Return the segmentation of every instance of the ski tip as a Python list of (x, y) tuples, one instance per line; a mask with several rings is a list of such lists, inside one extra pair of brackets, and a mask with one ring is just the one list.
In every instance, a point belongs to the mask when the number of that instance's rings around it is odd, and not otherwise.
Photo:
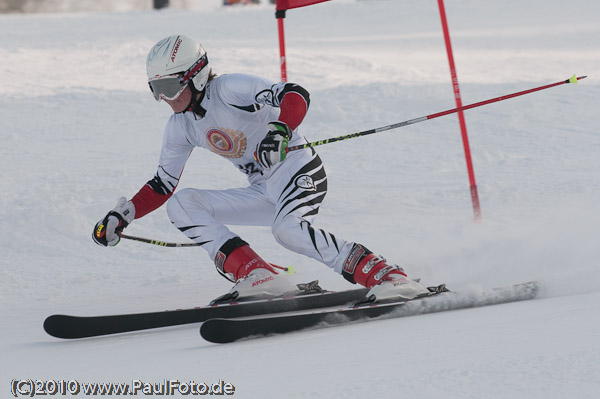
[(61, 321), (64, 321), (65, 318), (68, 318), (68, 316), (60, 315), (51, 315), (45, 319), (43, 326), (44, 329), (47, 334), (56, 338), (78, 338), (70, 335), (62, 326)]

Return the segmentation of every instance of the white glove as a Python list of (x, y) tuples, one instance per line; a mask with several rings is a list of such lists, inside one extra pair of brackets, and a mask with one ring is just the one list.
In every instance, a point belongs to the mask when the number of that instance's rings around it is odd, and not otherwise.
[(135, 219), (135, 207), (131, 201), (127, 201), (125, 197), (121, 197), (118, 201), (116, 207), (111, 211), (101, 220), (95, 225), (92, 237), (97, 244), (104, 246), (114, 246), (118, 244), (120, 240), (122, 231), (125, 228)]

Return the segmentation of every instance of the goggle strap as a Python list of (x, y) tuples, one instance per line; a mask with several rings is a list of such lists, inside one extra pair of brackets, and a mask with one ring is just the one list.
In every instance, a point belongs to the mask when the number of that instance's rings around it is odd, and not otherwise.
[(206, 53), (187, 70), (179, 77), (179, 81), (182, 86), (186, 84), (202, 70), (207, 64), (207, 55)]

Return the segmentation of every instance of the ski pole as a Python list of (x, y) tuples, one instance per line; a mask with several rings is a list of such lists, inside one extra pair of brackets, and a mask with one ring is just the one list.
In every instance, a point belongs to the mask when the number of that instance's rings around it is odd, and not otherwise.
[(587, 76), (576, 77), (574, 74), (571, 78), (558, 82), (518, 92), (494, 98), (471, 104), (428, 115), (381, 127), (341, 136), (331, 138), (294, 146), (288, 147), (286, 151), (288, 152), (317, 146), (368, 135), (398, 128), (428, 120), (465, 110), (504, 100), (553, 87), (564, 84), (572, 83), (576, 83), (580, 80), (586, 78)]
[(177, 243), (167, 242), (156, 240), (140, 237), (121, 234), (121, 238), (150, 244), (165, 247), (190, 247), (201, 246), (201, 243)]
[[(165, 247), (195, 247), (203, 245), (205, 243), (179, 243), (167, 242), (140, 237), (121, 234), (121, 238), (150, 244)], [(292, 266), (284, 267), (275, 264), (269, 263), (272, 267), (281, 270), (289, 274), (293, 274), (295, 270)]]

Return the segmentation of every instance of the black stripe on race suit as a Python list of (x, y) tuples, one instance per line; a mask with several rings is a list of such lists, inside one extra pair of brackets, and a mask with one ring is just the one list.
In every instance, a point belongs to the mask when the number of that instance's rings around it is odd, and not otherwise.
[(318, 254), (322, 257), (322, 255), (319, 250), (317, 245), (316, 238), (316, 234), (314, 230), (311, 226), (309, 222), (305, 221), (300, 222), (301, 229), (306, 224), (307, 229), (314, 247)]
[(261, 105), (259, 104), (253, 104), (246, 106), (241, 106), (233, 104), (228, 104), (230, 105), (241, 110), (248, 112), (255, 112), (261, 109)]
[[(330, 245), (327, 236), (328, 235), (336, 249), (339, 254), (339, 248), (337, 242), (334, 235), (330, 233), (328, 233), (321, 229), (319, 229), (319, 230), (324, 238), (326, 243), (328, 246)], [(310, 224), (308, 226), (309, 229), (313, 229), (314, 230)]]
[(308, 206), (318, 210), (327, 192), (317, 193), (319, 192), (304, 192), (299, 195), (287, 201), (285, 205), (281, 207), (275, 219), (277, 219), (281, 213), (285, 208), (287, 206), (293, 202), (313, 195), (317, 194), (315, 197), (308, 200), (300, 203), (286, 213), (285, 216), (286, 216), (298, 209)]
[(318, 214), (319, 209), (317, 208), (316, 208), (309, 211), (303, 215), (302, 214), (302, 218), (306, 218), (308, 216), (312, 216)]
[(177, 227), (180, 231), (185, 233), (188, 230), (199, 227), (206, 227), (206, 225), (192, 225), (194, 226)]
[[(316, 230), (312, 227), (310, 223), (306, 221), (303, 221), (299, 224), (304, 231), (304, 226), (306, 226), (307, 231), (310, 237), (314, 247), (318, 254), (323, 257), (318, 248), (317, 242), (317, 238)], [(328, 234), (331, 239), (338, 253), (340, 252), (337, 242), (334, 235), (330, 233), (327, 233), (321, 229), (319, 229), (328, 247), (330, 246), (327, 236)]]
[[(314, 158), (306, 164), (300, 169), (296, 173), (290, 180), (286, 186), (282, 191), (279, 200), (281, 200), (284, 195), (289, 188), (295, 183), (297, 178), (303, 175), (309, 175), (313, 180), (320, 180), (326, 177), (326, 174), (324, 169), (320, 157), (313, 151)], [(299, 187), (297, 187), (289, 193), (286, 198), (294, 192)], [(319, 175), (316, 175), (319, 169), (322, 171)], [(325, 190), (327, 189), (326, 185), (321, 189)]]
[[(322, 166), (311, 175), (309, 174), (297, 174), (292, 178), (291, 183), (293, 183), (305, 176), (309, 176), (312, 181), (312, 189), (304, 187), (301, 187), (297, 184), (284, 198), (285, 202), (281, 205), (276, 217), (276, 219), (282, 214), (283, 210), (295, 202), (302, 201), (293, 208), (285, 213), (285, 216), (298, 209), (307, 206), (312, 208), (317, 211), (327, 192), (327, 178), (324, 170)], [(306, 214), (306, 215), (310, 215), (310, 211)], [(286, 188), (287, 190), (289, 187), (289, 183)]]
[[(304, 190), (305, 193), (319, 193), (327, 191), (327, 179), (325, 171), (322, 166), (311, 174), (302, 174), (298, 176), (293, 178), (293, 182), (296, 183), (296, 187), (290, 190), (288, 194), (282, 200), (287, 200), (288, 204), (292, 199), (290, 201), (290, 198), (297, 194), (295, 193), (298, 191)], [(297, 181), (304, 176), (309, 176), (312, 182), (314, 188), (312, 189), (306, 187), (302, 187)], [(299, 197), (293, 197), (298, 199)]]
[(156, 174), (153, 179), (148, 181), (147, 183), (153, 191), (162, 195), (166, 195), (170, 194), (171, 191), (169, 189), (158, 175), (159, 174)]
[(199, 237), (200, 239), (201, 235), (195, 236), (191, 236), (187, 234), (186, 233), (186, 231), (199, 227), (206, 227), (206, 225), (191, 225), (193, 226), (176, 227), (182, 232), (187, 235), (191, 240), (195, 241), (199, 245), (203, 245), (207, 243), (212, 242), (212, 240), (205, 241), (201, 242), (196, 241)]
[[(336, 248), (339, 254), (340, 251), (337, 241), (334, 235), (330, 233), (329, 233), (333, 243)], [(322, 231), (324, 230), (320, 230), (323, 232), (324, 235), (326, 233)]]
[(158, 171), (153, 179), (146, 183), (156, 192), (163, 195), (167, 195), (173, 192), (178, 183), (179, 179), (167, 173), (162, 166), (158, 166), (166, 176), (174, 181), (174, 183), (168, 180), (166, 182), (160, 177)]

